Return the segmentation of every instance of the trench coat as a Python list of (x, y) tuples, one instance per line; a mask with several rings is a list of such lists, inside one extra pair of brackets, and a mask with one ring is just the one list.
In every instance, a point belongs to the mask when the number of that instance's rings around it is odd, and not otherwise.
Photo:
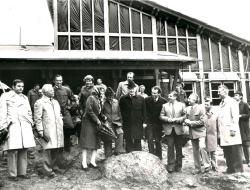
[[(178, 101), (177, 100), (174, 104), (174, 107), (172, 107), (172, 105), (170, 102), (166, 103), (162, 106), (162, 109), (160, 115), (160, 119), (161, 119), (163, 123), (162, 125), (164, 134), (169, 135), (171, 134), (173, 129), (174, 129), (177, 135), (182, 135), (183, 131), (182, 130), (182, 124), (185, 118), (185, 104)], [(176, 122), (173, 123), (169, 122), (169, 119), (171, 119), (174, 118), (176, 119)]]
[[(218, 121), (218, 125), (220, 136), (220, 145), (223, 146), (229, 146), (242, 144), (242, 143), (239, 126), (238, 122), (239, 120), (239, 106), (237, 102), (232, 98), (228, 96), (220, 103), (219, 108)], [(235, 136), (231, 136), (230, 134), (230, 130), (236, 131), (235, 132)]]
[(202, 105), (196, 104), (193, 106), (188, 106), (185, 110), (187, 120), (188, 118), (191, 122), (191, 125), (189, 129), (189, 135), (190, 139), (195, 139), (203, 137), (207, 136), (206, 135), (206, 129), (204, 125), (205, 115), (205, 111)]
[(206, 145), (207, 151), (212, 152), (212, 151), (216, 151), (217, 147), (217, 143), (218, 135), (217, 131), (218, 129), (218, 124), (217, 120), (218, 118), (218, 114), (215, 108), (211, 108), (207, 113), (206, 111), (205, 118), (206, 136)]
[(250, 113), (249, 106), (246, 102), (240, 101), (239, 106), (239, 113), (241, 116), (239, 119), (239, 124), (240, 130), (242, 141), (250, 141), (250, 130), (249, 121)]
[(88, 149), (95, 150), (99, 148), (100, 148), (99, 139), (97, 132), (98, 123), (100, 123), (100, 121), (98, 117), (99, 116), (101, 112), (101, 108), (100, 103), (97, 97), (93, 95), (92, 95), (87, 98), (86, 105), (85, 113), (83, 117), (82, 122), (80, 138), (80, 147), (83, 149)]
[(146, 111), (145, 102), (144, 98), (138, 95), (131, 97), (129, 95), (126, 95), (122, 96), (119, 102), (120, 109), (122, 117), (124, 134), (125, 139), (142, 139), (143, 137), (143, 123), (145, 122), (146, 116)]
[(38, 131), (43, 131), (43, 135), (47, 137), (49, 140), (49, 142), (44, 144), (43, 147), (45, 149), (49, 149), (60, 148), (64, 146), (63, 124), (63, 122), (60, 110), (60, 106), (57, 100), (53, 99), (51, 101), (48, 97), (44, 96), (41, 99), (37, 100), (34, 106), (34, 120), (36, 127)]
[(25, 95), (21, 94), (19, 95), (14, 92), (15, 91), (11, 91), (6, 93), (1, 96), (0, 105), (0, 129), (9, 127), (9, 137), (7, 141), (5, 143), (3, 147), (4, 151), (5, 150), (21, 149), (34, 147), (36, 146), (32, 130), (33, 121), (32, 118), (32, 114), (30, 106), (28, 99)]

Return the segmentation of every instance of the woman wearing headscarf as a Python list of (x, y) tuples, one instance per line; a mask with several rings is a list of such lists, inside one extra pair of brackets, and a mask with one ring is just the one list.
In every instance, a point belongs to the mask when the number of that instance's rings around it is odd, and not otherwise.
[(91, 155), (90, 166), (95, 168), (97, 167), (96, 162), (96, 158), (97, 150), (100, 146), (99, 140), (97, 134), (98, 129), (101, 125), (101, 121), (99, 120), (99, 116), (101, 112), (101, 107), (99, 98), (100, 94), (97, 88), (95, 86), (92, 93), (87, 99), (86, 102), (85, 112), (82, 119), (82, 124), (80, 138), (80, 146), (82, 149), (82, 167), (83, 171), (88, 169), (87, 160), (87, 151), (89, 150), (91, 151)]

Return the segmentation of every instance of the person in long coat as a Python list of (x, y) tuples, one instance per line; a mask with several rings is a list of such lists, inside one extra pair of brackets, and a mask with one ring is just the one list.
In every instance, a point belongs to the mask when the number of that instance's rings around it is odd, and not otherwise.
[(100, 122), (99, 116), (101, 112), (101, 107), (99, 99), (100, 95), (100, 93), (96, 87), (94, 92), (93, 90), (92, 95), (91, 95), (87, 98), (85, 111), (84, 115), (82, 119), (82, 124), (80, 138), (80, 146), (82, 149), (82, 168), (83, 170), (87, 170), (88, 166), (87, 165), (87, 150), (91, 150), (91, 155), (90, 166), (95, 168), (97, 167), (96, 163), (96, 159), (97, 149), (101, 147), (100, 146), (99, 139), (97, 135), (98, 129), (101, 125), (101, 120)]
[[(195, 168), (192, 172), (193, 175), (203, 172), (205, 172), (209, 171), (210, 167), (210, 161), (209, 161), (206, 149), (205, 139), (206, 135), (206, 129), (204, 125), (205, 113), (204, 107), (203, 106), (198, 104), (199, 100), (199, 96), (197, 94), (193, 93), (189, 96), (188, 100), (189, 104), (185, 111), (186, 115), (186, 119), (184, 120), (184, 124), (188, 126), (189, 126), (189, 138), (191, 139), (193, 151), (194, 164)], [(204, 170), (202, 171), (201, 165), (203, 164), (204, 168)]]
[(185, 118), (185, 105), (177, 100), (177, 93), (176, 91), (172, 91), (169, 95), (169, 102), (164, 104), (163, 103), (162, 109), (160, 115), (160, 119), (162, 120), (163, 124), (163, 132), (167, 139), (168, 149), (168, 160), (167, 170), (170, 174), (171, 173), (175, 171), (180, 172), (182, 168), (182, 133), (183, 135), (182, 128), (182, 124)]
[(24, 82), (18, 78), (13, 81), (13, 90), (6, 93), (1, 96), (0, 105), (0, 129), (8, 130), (9, 136), (8, 140), (5, 143), (3, 148), (8, 151), (7, 152), (8, 161), (9, 179), (16, 181), (18, 180), (17, 176), (21, 178), (30, 178), (27, 174), (27, 152), (28, 148), (34, 147), (36, 146), (32, 130), (33, 121), (32, 118), (32, 114), (29, 102), (27, 97), (22, 93), (24, 88)]
[(146, 115), (146, 111), (145, 102), (144, 98), (139, 95), (136, 95), (137, 86), (136, 85), (133, 81), (129, 81), (128, 84), (129, 94), (122, 96), (119, 102), (120, 109), (122, 117), (124, 133), (124, 135), (126, 143), (126, 151), (129, 152), (134, 151), (138, 151), (142, 150), (141, 141), (143, 137), (143, 124), (145, 124)]
[(157, 156), (161, 159), (162, 159), (162, 146), (161, 142), (162, 136), (162, 122), (159, 117), (160, 113), (162, 109), (162, 105), (166, 103), (168, 101), (162, 97), (161, 96), (161, 88), (157, 86), (153, 86), (151, 90), (151, 96), (146, 98), (145, 100), (146, 110), (146, 125), (147, 123), (146, 132), (146, 136), (148, 141), (148, 145), (149, 153), (151, 153)]
[(206, 136), (206, 148), (211, 162), (212, 170), (217, 171), (217, 163), (216, 152), (218, 144), (217, 142), (218, 140), (218, 112), (212, 105), (212, 102), (210, 97), (206, 97), (205, 100), (205, 118)]
[(245, 158), (247, 164), (249, 168), (250, 166), (250, 129), (249, 122), (250, 112), (248, 103), (242, 101), (243, 96), (242, 92), (238, 91), (234, 93), (234, 97), (239, 104), (239, 124), (242, 141), (242, 145)]
[(237, 102), (232, 98), (228, 96), (229, 91), (227, 86), (223, 85), (222, 85), (218, 87), (218, 93), (221, 99), (222, 99), (220, 104), (219, 107), (218, 121), (218, 125), (220, 136), (220, 145), (223, 149), (227, 167), (226, 173), (228, 173), (243, 172), (242, 149), (242, 145), (241, 147), (242, 142), (240, 133), (239, 124), (239, 106)]
[(84, 84), (85, 83), (84, 87), (83, 85), (79, 94), (79, 104), (81, 111), (81, 112), (83, 115), (85, 111), (87, 98), (93, 93), (96, 89), (94, 85), (94, 80), (93, 76), (89, 75), (86, 75), (83, 80)]
[(71, 101), (75, 100), (74, 99), (74, 95), (70, 88), (67, 86), (63, 86), (63, 79), (62, 75), (57, 74), (54, 79), (55, 86), (54, 87), (54, 99), (58, 101), (60, 106), (62, 115), (63, 117), (64, 137), (64, 149), (66, 152), (70, 152), (71, 146), (72, 144), (70, 138), (71, 135), (74, 134), (74, 126), (71, 115), (69, 109), (71, 105)]
[(60, 106), (57, 100), (53, 99), (54, 94), (54, 90), (51, 84), (45, 84), (42, 88), (43, 93), (43, 97), (36, 101), (34, 108), (34, 121), (37, 129), (41, 136), (45, 136), (49, 141), (43, 145), (44, 153), (43, 151), (44, 157), (43, 165), (45, 170), (49, 177), (54, 177), (55, 175), (54, 170), (53, 172), (54, 167), (58, 167), (59, 160), (61, 159), (61, 151), (60, 149), (64, 146), (63, 123)]

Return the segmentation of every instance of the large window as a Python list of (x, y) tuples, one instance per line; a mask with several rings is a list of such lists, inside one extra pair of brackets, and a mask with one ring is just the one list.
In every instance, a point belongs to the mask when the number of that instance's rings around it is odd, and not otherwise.
[[(156, 23), (157, 41), (157, 45), (158, 51), (168, 51), (172, 53), (180, 54), (185, 56), (189, 56), (193, 57), (198, 58), (197, 45), (197, 41), (196, 34), (194, 30), (190, 28), (188, 30), (185, 25), (181, 25), (181, 24), (177, 25), (172, 21), (170, 20), (166, 21), (165, 19), (158, 17), (160, 18), (156, 18)], [(191, 68), (192, 71), (199, 71), (198, 64), (193, 64)]]
[(142, 12), (118, 3), (113, 1), (109, 1), (109, 39), (113, 42), (110, 46), (110, 50), (133, 51), (153, 51), (153, 45), (152, 22), (152, 17)]
[(105, 50), (104, 25), (104, 9), (103, 0), (58, 0), (57, 2), (58, 32), (57, 31), (58, 37), (58, 49), (61, 50)]

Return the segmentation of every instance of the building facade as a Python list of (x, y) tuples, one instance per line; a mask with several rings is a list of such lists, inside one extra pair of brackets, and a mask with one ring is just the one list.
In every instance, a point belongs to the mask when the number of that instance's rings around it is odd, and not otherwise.
[(202, 100), (205, 96), (211, 96), (215, 105), (219, 105), (218, 85), (225, 84), (229, 87), (231, 96), (235, 90), (242, 90), (246, 100), (250, 101), (249, 89), (250, 71), (250, 42), (197, 20), (186, 16), (150, 1), (124, 0), (47, 0), (50, 15), (53, 22), (54, 34), (54, 42), (49, 46), (37, 46), (26, 44), (19, 46), (1, 46), (0, 68), (1, 80), (9, 82), (16, 77), (25, 78), (28, 82), (28, 86), (32, 86), (31, 77), (34, 81), (42, 83), (51, 81), (54, 74), (59, 73), (63, 74), (65, 82), (76, 92), (77, 87), (81, 86), (84, 75), (91, 74), (98, 78), (102, 78), (107, 85), (116, 88), (119, 81), (124, 80), (128, 71), (132, 71), (136, 73), (135, 81), (139, 84), (145, 84), (149, 94), (151, 86), (160, 85), (164, 88), (164, 97), (173, 88), (178, 79), (185, 84), (184, 88), (188, 94), (192, 92), (199, 94)]

